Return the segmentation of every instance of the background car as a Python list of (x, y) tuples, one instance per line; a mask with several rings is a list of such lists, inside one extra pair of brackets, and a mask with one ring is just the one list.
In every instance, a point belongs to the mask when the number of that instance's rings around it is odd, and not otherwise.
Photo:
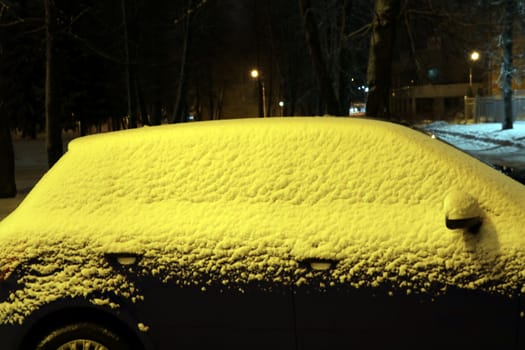
[(80, 138), (70, 143), (68, 152), (43, 178), (14, 213), (0, 223), (0, 343), (4, 349), (207, 349), (211, 347), (234, 349), (320, 349), (363, 347), (370, 349), (398, 348), (411, 349), (519, 348), (523, 342), (523, 317), (525, 190), (522, 185), (452, 147), (404, 126), (364, 119), (319, 117), (255, 119), (203, 122), (137, 129)]

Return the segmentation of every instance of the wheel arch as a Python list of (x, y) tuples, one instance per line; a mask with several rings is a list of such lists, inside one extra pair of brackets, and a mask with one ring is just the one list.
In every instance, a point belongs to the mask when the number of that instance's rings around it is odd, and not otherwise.
[(27, 330), (18, 350), (33, 350), (40, 339), (54, 330), (61, 327), (81, 322), (93, 323), (107, 328), (129, 339), (134, 346), (132, 350), (151, 350), (152, 346), (144, 334), (139, 331), (135, 321), (130, 317), (119, 312), (120, 314), (99, 308), (86, 306), (73, 306), (69, 307), (65, 307), (47, 313), (33, 322)]

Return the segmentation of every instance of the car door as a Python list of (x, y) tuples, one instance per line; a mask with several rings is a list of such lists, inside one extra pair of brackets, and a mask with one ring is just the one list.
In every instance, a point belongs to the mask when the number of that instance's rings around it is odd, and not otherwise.
[(212, 348), (223, 349), (295, 349), (293, 312), (293, 301), (290, 288), (276, 285), (250, 284), (225, 285), (222, 280), (204, 285), (194, 284), (189, 280), (184, 282), (174, 280), (164, 281), (151, 277), (142, 277), (136, 281), (144, 298), (138, 305), (138, 318), (143, 321), (152, 340), (158, 350), (187, 349), (208, 349)]
[(355, 288), (349, 285), (329, 283), (334, 279), (328, 278), (331, 272), (327, 271), (310, 272), (306, 281), (294, 291), (294, 303), (296, 312), (297, 348), (302, 350), (355, 348), (378, 349), (396, 348), (403, 349), (510, 349), (515, 347), (519, 305), (519, 301), (515, 298), (450, 287), (444, 292), (430, 288), (424, 292), (411, 292), (392, 284), (385, 284), (375, 287)]

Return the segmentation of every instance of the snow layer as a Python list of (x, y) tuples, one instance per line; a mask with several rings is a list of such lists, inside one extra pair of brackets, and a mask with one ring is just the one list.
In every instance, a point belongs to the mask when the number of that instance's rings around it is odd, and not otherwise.
[[(496, 293), (512, 294), (521, 289), (525, 280), (525, 239), (522, 231), (525, 226), (525, 188), (465, 154), (426, 135), (401, 126), (370, 120), (320, 117), (316, 118), (279, 118), (205, 122), (137, 129), (76, 139), (70, 143), (68, 152), (43, 178), (14, 213), (0, 223), (0, 243), (1, 271), (11, 270), (22, 261), (30, 267), (15, 291), (0, 304), (0, 322), (20, 322), (35, 309), (58, 298), (81, 296), (95, 303), (114, 305), (107, 295), (141, 300), (140, 289), (107, 263), (102, 254), (124, 252), (142, 255), (137, 273), (156, 276), (168, 283), (206, 287), (214, 283), (240, 290), (249, 283), (278, 286), (309, 284), (318, 288), (334, 287), (395, 286), (389, 293), (445, 293), (448, 286), (477, 288)], [(446, 229), (444, 202), (448, 193), (460, 191), (476, 198), (483, 214), (483, 224), (478, 234)], [(338, 261), (336, 268), (325, 272), (309, 271), (302, 262), (312, 259)]]
[(440, 138), (466, 151), (474, 151), (479, 152), (481, 151), (494, 154), (512, 151), (521, 150), (525, 147), (525, 121), (514, 121), (512, 129), (502, 130), (502, 123), (466, 124), (452, 124), (442, 121), (437, 121), (421, 127), (429, 132), (438, 134)]

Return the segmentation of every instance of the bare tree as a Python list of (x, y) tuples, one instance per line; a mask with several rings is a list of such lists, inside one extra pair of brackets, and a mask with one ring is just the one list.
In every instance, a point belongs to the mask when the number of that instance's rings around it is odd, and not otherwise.
[[(183, 117), (181, 112), (182, 108), (183, 89), (186, 84), (185, 83), (187, 79), (187, 63), (190, 40), (191, 30), (191, 23), (193, 15), (193, 11), (188, 11), (183, 21), (183, 39), (180, 66), (179, 77), (176, 92), (174, 106), (174, 116), (172, 121), (176, 121), (178, 115), (181, 120)], [(188, 9), (191, 9), (193, 5), (191, 0), (190, 0), (188, 5)]]
[(135, 64), (133, 64), (135, 60), (135, 54), (132, 60), (132, 54), (135, 50), (131, 46), (129, 35), (129, 28), (130, 22), (128, 14), (128, 10), (126, 0), (121, 0), (121, 5), (123, 28), (124, 51), (125, 67), (125, 80), (127, 96), (127, 116), (129, 119), (129, 127), (133, 128), (137, 127), (136, 89), (135, 78), (136, 80)]
[(57, 83), (58, 82), (57, 69), (55, 39), (57, 31), (57, 19), (56, 8), (53, 0), (44, 0), (46, 36), (46, 60), (45, 65), (46, 69), (45, 84), (45, 106), (46, 128), (46, 144), (48, 163), (49, 168), (56, 163), (63, 153), (62, 132), (61, 116), (58, 98)]
[(479, 3), (484, 5), (484, 9), (492, 14), (493, 13), (496, 20), (490, 23), (491, 29), (491, 35), (496, 38), (491, 44), (489, 48), (492, 54), (492, 59), (501, 62), (499, 80), (503, 101), (503, 108), (502, 129), (512, 129), (514, 117), (513, 112), (513, 81), (521, 79), (524, 77), (523, 68), (520, 64), (524, 60), (514, 60), (518, 57), (523, 57), (523, 53), (517, 52), (514, 42), (519, 31), (523, 29), (524, 22), (525, 0), (480, 0)]
[(312, 10), (312, 5), (310, 0), (299, 0), (299, 5), (303, 20), (306, 40), (312, 60), (321, 94), (326, 105), (326, 113), (334, 115), (339, 115), (346, 114), (341, 107), (338, 95), (333, 83), (333, 79), (330, 75), (327, 65), (326, 58), (322, 50), (318, 25)]
[[(0, 99), (0, 169), (3, 169), (0, 172), (0, 198), (13, 197), (16, 195), (17, 191), (15, 179), (15, 162), (13, 144), (10, 130), (9, 121), (3, 107), (5, 102)], [(0, 20), (4, 20), (2, 15), (7, 7), (8, 6), (0, 2)], [(6, 89), (2, 81), (2, 89)], [(4, 54), (1, 51), (0, 54)]]
[(400, 0), (375, 0), (369, 59), (368, 63), (367, 82), (369, 90), (366, 111), (368, 116), (384, 118), (389, 118), (390, 111), (389, 108), (393, 49), (393, 45), (396, 34), (396, 27), (400, 9)]
[(2, 170), (0, 173), (0, 198), (13, 197), (16, 195), (17, 191), (15, 179), (15, 168), (14, 151), (9, 124), (2, 107), (4, 102), (0, 101), (0, 166)]
[(516, 0), (504, 0), (503, 29), (502, 27), (501, 43), (503, 51), (503, 58), (501, 76), (501, 84), (504, 107), (504, 116), (502, 124), (502, 129), (513, 129), (513, 114), (512, 97), (513, 93), (512, 82), (514, 72), (513, 61), (513, 28), (517, 6), (516, 5)]

